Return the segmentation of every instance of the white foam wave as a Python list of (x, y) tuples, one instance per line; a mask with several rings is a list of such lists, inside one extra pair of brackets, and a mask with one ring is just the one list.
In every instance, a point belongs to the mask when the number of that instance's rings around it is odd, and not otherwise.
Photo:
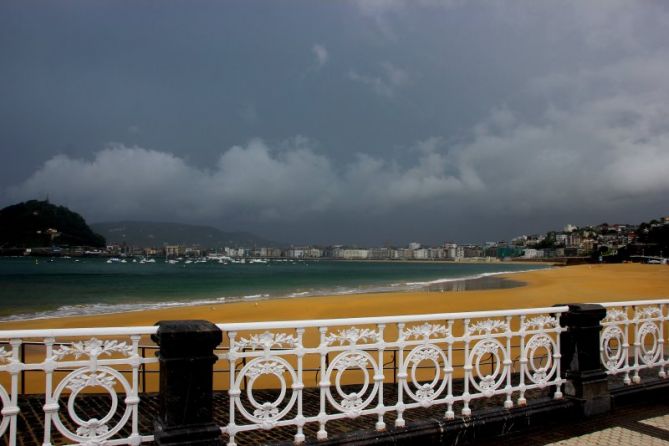
[(231, 298), (222, 297), (213, 299), (197, 300), (185, 302), (180, 301), (153, 303), (134, 303), (112, 304), (101, 303), (74, 305), (65, 305), (53, 310), (18, 314), (0, 317), (0, 322), (40, 319), (49, 319), (76, 316), (80, 316), (121, 313), (162, 309), (187, 306), (219, 304), (224, 303)]
[(507, 275), (523, 273), (532, 271), (536, 271), (536, 269), (529, 269), (525, 270), (501, 271), (496, 272), (482, 273), (473, 275), (456, 277), (442, 278), (429, 281), (413, 282), (409, 282), (397, 284), (393, 284), (398, 286), (423, 287), (445, 283), (468, 280), (482, 279), (488, 277), (503, 275)]

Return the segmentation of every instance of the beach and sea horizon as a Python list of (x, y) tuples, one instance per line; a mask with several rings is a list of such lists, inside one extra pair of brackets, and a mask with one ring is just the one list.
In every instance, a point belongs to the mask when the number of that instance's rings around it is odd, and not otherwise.
[(136, 259), (112, 262), (104, 258), (24, 258), (0, 258), (0, 321), (31, 320), (164, 309), (177, 307), (324, 296), (342, 296), (358, 294), (421, 291), (431, 292), (497, 289), (521, 286), (520, 282), (500, 277), (550, 267), (550, 264), (525, 264), (513, 262), (475, 263), (431, 262), (378, 262), (303, 260), (260, 261), (256, 263), (222, 265), (216, 262), (196, 261), (138, 263)]
[[(517, 265), (504, 263), (471, 265), (416, 263), (392, 264), (365, 262), (296, 262), (285, 269), (292, 272), (291, 284), (241, 296), (206, 299), (196, 293), (188, 294), (188, 274), (195, 274), (200, 280), (204, 269), (197, 273), (184, 268), (152, 279), (168, 282), (160, 286), (169, 287), (175, 281), (186, 284), (179, 293), (190, 298), (155, 299), (142, 302), (106, 303), (98, 296), (94, 302), (63, 305), (52, 301), (50, 310), (7, 312), (1, 318), (0, 329), (22, 329), (152, 325), (161, 320), (176, 319), (205, 319), (214, 322), (228, 322), (335, 318), (459, 312), (549, 306), (558, 304), (643, 299), (669, 298), (669, 274), (666, 265), (624, 264), (591, 264), (556, 268), (549, 265)], [(307, 292), (304, 282), (294, 279), (297, 268), (331, 275), (333, 269), (343, 276), (350, 269), (370, 268), (365, 280), (351, 278), (346, 285), (313, 285)], [(240, 265), (245, 280), (257, 287), (257, 277), (263, 277), (277, 265)], [(67, 285), (73, 296), (81, 294), (75, 291), (77, 286), (89, 287), (93, 297), (95, 288), (78, 274)], [(132, 287), (127, 281), (132, 273), (111, 274), (105, 280)], [(30, 292), (25, 291), (19, 300), (28, 309)], [(2, 295), (11, 297), (11, 289), (3, 285)], [(55, 280), (53, 274), (45, 274), (47, 282)], [(136, 280), (148, 280), (145, 271)], [(405, 269), (403, 275), (393, 268)], [(113, 296), (107, 289), (102, 295)], [(26, 279), (38, 283), (34, 276)], [(147, 265), (126, 265), (139, 268)], [(42, 291), (48, 294), (47, 287), (42, 287)], [(2, 280), (7, 283), (6, 272)], [(258, 275), (254, 280), (248, 275)]]

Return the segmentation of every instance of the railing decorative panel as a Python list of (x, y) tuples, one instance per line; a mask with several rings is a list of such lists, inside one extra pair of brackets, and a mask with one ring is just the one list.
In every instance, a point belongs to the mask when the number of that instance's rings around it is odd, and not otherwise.
[[(123, 444), (137, 445), (153, 439), (153, 435), (143, 435), (138, 428), (138, 408), (140, 401), (138, 390), (138, 370), (144, 364), (156, 362), (157, 358), (143, 358), (138, 350), (141, 336), (155, 333), (156, 327), (122, 328), (68, 329), (2, 332), (0, 340), (10, 347), (0, 347), (0, 375), (9, 382), (7, 389), (0, 385), (0, 399), (2, 403), (2, 421), (0, 425), (0, 436), (8, 431), (8, 443), (15, 446), (17, 439), (17, 419), (20, 409), (18, 404), (19, 380), (29, 372), (31, 377), (39, 376), (43, 385), (44, 395), (43, 445), (51, 445), (55, 435), (59, 435), (58, 444), (110, 445)], [(93, 416), (80, 414), (77, 404), (77, 398), (86, 392), (106, 393), (109, 397), (109, 404)], [(27, 353), (20, 351), (23, 342), (30, 342), (32, 348)]]
[(623, 374), (624, 384), (639, 383), (641, 379), (639, 372), (644, 369), (657, 369), (659, 378), (666, 378), (667, 357), (664, 352), (666, 322), (669, 318), (667, 314), (667, 306), (669, 300), (648, 300), (644, 301), (614, 302), (600, 304), (607, 309), (607, 314), (601, 323), (600, 346), (601, 360), (609, 375)]
[[(525, 405), (527, 391), (555, 386), (554, 398), (562, 398), (561, 389), (559, 335), (563, 329), (559, 322), (560, 314), (569, 310), (565, 307), (558, 307), (505, 311), (330, 320), (227, 324), (219, 324), (227, 339), (229, 350), (218, 355), (230, 371), (228, 423), (220, 430), (229, 437), (229, 445), (235, 445), (238, 433), (282, 426), (295, 426), (294, 440), (299, 443), (305, 441), (304, 426), (308, 423), (318, 423), (317, 439), (328, 438), (327, 423), (332, 420), (372, 415), (377, 430), (385, 429), (386, 413), (395, 412), (395, 426), (405, 426), (404, 412), (415, 408), (443, 405), (445, 418), (455, 418), (456, 404), (464, 417), (472, 414), (471, 401), (502, 395), (504, 408), (511, 408), (514, 404)], [(305, 406), (304, 389), (310, 386), (318, 387), (318, 412), (306, 410)], [(279, 390), (262, 402), (262, 386), (255, 387), (261, 380), (267, 385), (270, 379)], [(391, 351), (397, 363), (396, 375), (389, 374), (384, 366)], [(389, 402), (384, 396), (384, 385), (396, 385), (396, 398)], [(305, 375), (305, 364), (313, 365), (318, 379)], [(461, 383), (457, 390), (454, 384), (457, 377)]]

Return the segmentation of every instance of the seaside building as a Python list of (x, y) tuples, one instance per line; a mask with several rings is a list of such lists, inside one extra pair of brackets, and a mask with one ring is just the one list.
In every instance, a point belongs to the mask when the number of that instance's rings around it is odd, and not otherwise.
[(379, 259), (377, 260), (390, 259), (391, 257), (391, 252), (390, 248), (384, 247), (380, 248), (370, 248), (368, 254), (369, 259)]
[(483, 253), (482, 249), (478, 246), (472, 245), (468, 245), (463, 247), (463, 257), (467, 258), (471, 258), (482, 257)]
[(414, 258), (414, 250), (407, 248), (399, 248), (397, 251), (398, 255), (398, 259), (403, 260), (409, 260)]
[(202, 250), (198, 248), (190, 247), (189, 248), (185, 248), (183, 252), (184, 256), (189, 257), (196, 257), (198, 258), (202, 256)]
[(541, 257), (543, 257), (543, 251), (531, 248), (529, 248), (523, 250), (523, 255), (521, 256), (525, 259), (533, 259)]
[(369, 251), (366, 249), (343, 249), (342, 252), (342, 258), (348, 260), (361, 260), (368, 259)]
[(288, 253), (287, 257), (299, 259), (304, 257), (305, 255), (305, 249), (303, 248), (291, 248), (286, 252)]
[(457, 244), (453, 243), (444, 243), (443, 246), (443, 257), (447, 259), (451, 259), (455, 258), (457, 246)]
[(421, 248), (419, 249), (415, 249), (413, 252), (414, 259), (421, 260), (425, 260), (430, 259), (429, 251), (430, 250), (425, 248)]
[(166, 245), (164, 248), (165, 256), (168, 257), (177, 257), (181, 255), (182, 253), (181, 247), (178, 245)]

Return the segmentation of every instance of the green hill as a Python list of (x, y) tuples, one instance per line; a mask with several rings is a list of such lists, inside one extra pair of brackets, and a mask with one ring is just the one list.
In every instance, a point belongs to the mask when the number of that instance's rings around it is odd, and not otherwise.
[(166, 244), (171, 245), (179, 244), (189, 246), (198, 245), (204, 248), (237, 247), (274, 247), (278, 244), (249, 233), (241, 232), (225, 232), (210, 226), (157, 222), (135, 221), (120, 221), (116, 222), (95, 223), (90, 226), (97, 232), (103, 235), (111, 243), (124, 243), (131, 246), (148, 247), (161, 247)]
[(101, 247), (105, 246), (105, 238), (92, 231), (82, 216), (63, 206), (54, 205), (46, 201), (32, 200), (12, 205), (0, 210), (0, 249), (46, 247), (53, 245), (64, 246), (78, 246)]

